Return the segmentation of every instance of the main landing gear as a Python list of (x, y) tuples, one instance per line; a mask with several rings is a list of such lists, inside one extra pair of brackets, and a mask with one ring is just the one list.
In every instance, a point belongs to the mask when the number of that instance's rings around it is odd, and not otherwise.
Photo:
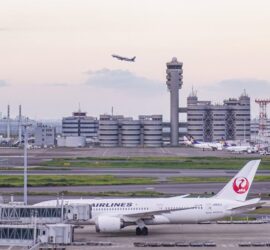
[(136, 235), (145, 235), (143, 236), (148, 235), (148, 228), (144, 226), (145, 227), (140, 228), (142, 227), (137, 227), (136, 230)]

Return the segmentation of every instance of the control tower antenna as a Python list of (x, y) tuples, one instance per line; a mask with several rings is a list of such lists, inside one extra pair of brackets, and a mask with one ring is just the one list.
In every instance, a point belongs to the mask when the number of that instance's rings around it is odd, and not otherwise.
[(270, 99), (256, 99), (255, 102), (259, 104), (260, 109), (259, 120), (259, 135), (262, 136), (266, 136), (266, 132), (267, 116), (267, 106), (270, 102)]
[(173, 57), (171, 62), (166, 63), (167, 68), (166, 72), (167, 76), (167, 82), (166, 82), (168, 89), (170, 92), (170, 123), (171, 127), (170, 131), (171, 135), (171, 146), (178, 146), (179, 140), (179, 89), (181, 89), (183, 83), (182, 80), (182, 75), (183, 71), (182, 70), (183, 64), (182, 62), (178, 62), (176, 57)]

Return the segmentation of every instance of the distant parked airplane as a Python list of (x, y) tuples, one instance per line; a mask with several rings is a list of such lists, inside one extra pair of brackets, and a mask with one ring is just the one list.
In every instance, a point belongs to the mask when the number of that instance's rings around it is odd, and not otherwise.
[(111, 56), (117, 59), (122, 61), (135, 62), (136, 57), (130, 58), (124, 57), (117, 55), (114, 54)]
[(184, 144), (197, 148), (200, 148), (204, 150), (214, 150), (212, 151), (218, 150), (222, 150), (226, 143), (216, 142), (207, 142), (197, 141), (192, 138), (193, 137), (189, 138), (188, 139), (185, 135), (184, 138)]
[(250, 153), (255, 153), (259, 151), (259, 149), (257, 145), (253, 146), (249, 145), (245, 145), (241, 146), (242, 145), (238, 146), (229, 146), (225, 148), (228, 151), (237, 153), (241, 153), (245, 152)]

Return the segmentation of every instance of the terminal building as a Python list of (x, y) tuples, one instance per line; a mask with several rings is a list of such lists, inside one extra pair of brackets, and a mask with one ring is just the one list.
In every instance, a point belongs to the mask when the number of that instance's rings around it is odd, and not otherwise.
[(193, 90), (192, 93), (188, 96), (187, 101), (187, 131), (194, 139), (208, 142), (213, 141), (217, 141), (222, 139), (229, 140), (250, 140), (250, 99), (245, 92), (237, 99), (231, 98), (222, 102), (224, 103), (220, 105), (216, 104), (212, 104), (211, 101), (199, 101), (196, 94)]
[(141, 137), (141, 142), (142, 146), (149, 147), (161, 147), (163, 144), (163, 140), (162, 136), (163, 132), (162, 130), (163, 124), (162, 119), (162, 115), (147, 115), (143, 116), (139, 116), (139, 120), (141, 123), (142, 130)]
[(99, 143), (101, 147), (139, 147), (158, 147), (162, 146), (162, 115), (141, 115), (138, 120), (134, 120), (133, 118), (121, 116), (105, 115), (100, 115), (99, 126)]
[(122, 116), (104, 115), (100, 115), (99, 124), (99, 131), (98, 135), (99, 141), (100, 146), (105, 147), (115, 147), (119, 146), (121, 140), (120, 137), (120, 122), (125, 118)]
[(34, 131), (35, 141), (34, 145), (40, 147), (48, 147), (55, 146), (56, 142), (56, 131), (55, 127), (50, 126), (42, 124), (43, 123), (38, 123)]
[(98, 135), (98, 122), (97, 118), (89, 116), (88, 115), (87, 117), (86, 112), (77, 111), (79, 112), (73, 112), (72, 116), (68, 117), (64, 117), (62, 120), (62, 135), (65, 137), (85, 137), (87, 141), (96, 140)]

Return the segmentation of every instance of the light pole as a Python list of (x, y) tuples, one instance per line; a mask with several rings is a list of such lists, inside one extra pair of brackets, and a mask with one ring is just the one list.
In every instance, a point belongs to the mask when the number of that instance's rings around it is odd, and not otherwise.
[(32, 126), (30, 125), (32, 124), (23, 124), (22, 126), (24, 129), (24, 205), (26, 205), (28, 204), (27, 197), (27, 155), (28, 139), (28, 127)]

